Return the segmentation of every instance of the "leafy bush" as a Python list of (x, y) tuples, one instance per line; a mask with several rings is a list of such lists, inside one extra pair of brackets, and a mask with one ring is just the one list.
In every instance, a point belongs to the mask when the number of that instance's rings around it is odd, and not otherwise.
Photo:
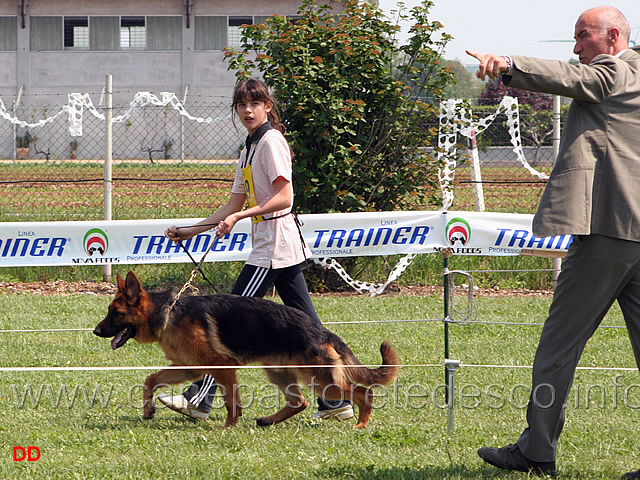
[(440, 52), (451, 37), (442, 33), (435, 39), (443, 25), (427, 18), (432, 2), (426, 0), (407, 14), (400, 9), (396, 21), (414, 20), (408, 43), (400, 47), (394, 35), (400, 27), (388, 20), (378, 8), (366, 2), (347, 2), (339, 16), (329, 5), (319, 5), (313, 0), (304, 0), (298, 12), (301, 18), (294, 23), (281, 16), (275, 16), (258, 25), (244, 25), (241, 49), (226, 49), (226, 58), (240, 80), (259, 73), (274, 91), (287, 130), (287, 136), (296, 155), (293, 167), (298, 209), (303, 212), (364, 211), (406, 209), (438, 202), (437, 160), (432, 156), (437, 130), (426, 127), (437, 121), (443, 90), (452, 77), (451, 69), (440, 64)]

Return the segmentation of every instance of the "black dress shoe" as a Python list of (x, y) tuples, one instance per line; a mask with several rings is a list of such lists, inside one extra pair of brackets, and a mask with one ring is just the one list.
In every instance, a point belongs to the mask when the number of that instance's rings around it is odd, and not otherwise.
[(536, 462), (529, 459), (524, 456), (515, 443), (501, 448), (483, 447), (478, 450), (478, 454), (483, 460), (492, 465), (505, 470), (512, 470), (530, 473), (538, 475), (549, 475), (554, 476), (557, 474), (555, 461), (549, 462)]
[(638, 471), (630, 472), (629, 472), (623, 475), (622, 476), (623, 479), (640, 479), (640, 470), (636, 470)]

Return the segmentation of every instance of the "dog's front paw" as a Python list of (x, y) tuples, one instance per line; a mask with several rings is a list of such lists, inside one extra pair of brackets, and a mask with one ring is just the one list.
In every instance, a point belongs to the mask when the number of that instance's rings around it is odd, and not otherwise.
[(148, 407), (150, 408), (145, 407), (143, 411), (143, 418), (147, 420), (148, 420), (152, 419), (155, 415), (155, 408), (154, 406)]
[(227, 418), (225, 423), (224, 428), (228, 428), (236, 426), (238, 423), (238, 418), (236, 417), (232, 417), (234, 418)]

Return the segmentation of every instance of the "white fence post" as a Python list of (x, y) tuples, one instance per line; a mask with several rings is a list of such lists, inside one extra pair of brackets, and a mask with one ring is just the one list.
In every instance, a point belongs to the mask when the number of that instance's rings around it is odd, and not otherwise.
[(475, 211), (480, 212), (485, 212), (485, 207), (481, 171), (478, 151), (475, 131), (472, 131), (472, 136), (468, 140), (468, 147), (470, 152), (471, 160), (470, 170), (472, 183), (472, 187), (474, 198)]

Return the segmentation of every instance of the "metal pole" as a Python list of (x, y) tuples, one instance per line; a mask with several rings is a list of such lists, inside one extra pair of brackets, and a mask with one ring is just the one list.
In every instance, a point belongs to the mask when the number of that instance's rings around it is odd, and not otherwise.
[[(181, 137), (180, 141), (181, 149), (181, 163), (184, 163), (185, 159), (184, 127), (185, 127), (184, 116), (180, 114), (180, 133)], [(185, 88), (182, 102), (183, 106), (185, 105), (188, 93), (189, 87), (188, 84)]]
[[(112, 112), (112, 75), (108, 74), (106, 77), (105, 89), (106, 97), (105, 120), (105, 148), (104, 171), (104, 220), (112, 220)], [(103, 267), (103, 281), (107, 282), (111, 281), (111, 265), (106, 263)]]
[[(448, 324), (449, 316), (449, 277), (448, 260), (449, 252), (444, 251), (443, 281), (444, 301), (444, 347), (445, 365), (449, 355), (449, 322)], [(445, 383), (447, 387), (446, 390), (446, 399), (449, 403), (449, 376), (446, 366), (445, 368)]]
[[(17, 124), (13, 122), (13, 163), (17, 163), (17, 153), (16, 149), (17, 145), (16, 139), (17, 131)], [(14, 119), (16, 116), (17, 108), (21, 100), (21, 96), (23, 91), (24, 86), (21, 86), (18, 92), (16, 99), (13, 104), (12, 111)]]
[[(556, 162), (559, 150), (561, 130), (560, 96), (554, 94), (553, 99), (553, 161), (554, 167)], [(554, 291), (557, 285), (557, 281), (562, 262), (562, 258), (552, 258), (552, 267), (553, 271), (552, 276), (552, 284)]]
[(449, 435), (453, 432), (454, 424), (455, 388), (455, 377), (456, 371), (460, 366), (460, 360), (455, 360), (445, 359), (445, 368), (447, 372), (447, 391), (448, 399), (447, 403), (448, 409), (448, 413), (447, 434)]
[[(17, 161), (17, 142), (16, 138), (17, 134), (17, 124), (13, 122), (13, 163), (15, 164)], [(12, 108), (13, 117), (15, 118), (16, 116), (17, 103), (15, 101)]]

